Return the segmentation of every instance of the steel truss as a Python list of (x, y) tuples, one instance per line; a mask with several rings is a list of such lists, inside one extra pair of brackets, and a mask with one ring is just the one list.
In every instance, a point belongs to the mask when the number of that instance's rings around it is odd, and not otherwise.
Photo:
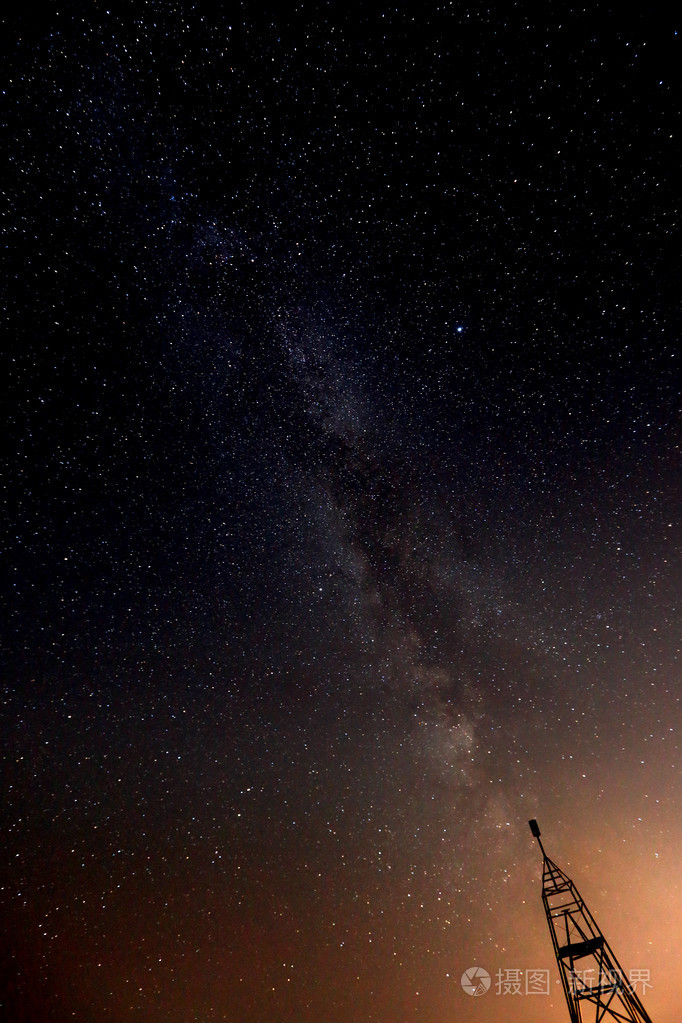
[(536, 821), (532, 820), (529, 825), (543, 852), (543, 882), (542, 897), (564, 993), (567, 1001), (571, 1023), (600, 1023), (604, 1020), (617, 1020), (623, 1023), (652, 1023), (649, 1016), (572, 880), (547, 856), (540, 838), (540, 831)]

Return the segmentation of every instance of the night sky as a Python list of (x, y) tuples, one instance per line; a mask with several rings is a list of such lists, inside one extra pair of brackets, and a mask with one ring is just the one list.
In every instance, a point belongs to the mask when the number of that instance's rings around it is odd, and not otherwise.
[[(568, 4), (367, 3), (360, 12), (341, 2), (209, 5), (157, 2), (20, 5), (3, 23), (3, 436), (0, 933), (0, 1002), (9, 1021), (108, 1023), (560, 1023), (568, 1019), (540, 897), (541, 855), (526, 822), (537, 816), (549, 855), (573, 877), (625, 969), (649, 976), (638, 992), (655, 1023), (678, 1023), (682, 1006), (682, 787), (679, 179), (682, 39), (672, 21)], [(501, 979), (549, 968), (551, 994), (505, 994)], [(474, 965), (492, 975), (485, 997), (467, 995), (459, 980)]]

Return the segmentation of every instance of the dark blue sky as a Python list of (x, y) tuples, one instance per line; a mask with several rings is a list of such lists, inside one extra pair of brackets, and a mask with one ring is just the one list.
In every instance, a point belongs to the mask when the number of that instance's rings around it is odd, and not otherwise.
[(651, 969), (650, 1013), (661, 1023), (675, 1016), (669, 983), (682, 954), (671, 900), (679, 832), (680, 443), (679, 420), (679, 94), (672, 86), (680, 47), (675, 25), (552, 4), (497, 10), (437, 4), (364, 11), (304, 2), (276, 14), (252, 5), (131, 4), (112, 11), (82, 3), (8, 16), (4, 27), (6, 184), (3, 531), (3, 833), (0, 904), (13, 1012), (24, 1002), (40, 1019), (341, 1021), (543, 1019), (563, 1019), (561, 998), (471, 1000), (458, 983), (464, 970), (552, 967), (527, 819), (538, 816), (550, 848), (612, 925), (611, 941), (626, 966)]

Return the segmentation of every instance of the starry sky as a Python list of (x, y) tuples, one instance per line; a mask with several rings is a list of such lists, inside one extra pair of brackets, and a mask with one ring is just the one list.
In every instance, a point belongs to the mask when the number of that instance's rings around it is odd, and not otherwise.
[[(673, 87), (682, 45), (675, 23), (602, 5), (434, 3), (350, 6), (336, 2), (134, 3), (71, 2), (16, 10), (3, 21), (3, 438), (0, 931), (3, 951), (0, 996), (9, 1020), (273, 1023), (560, 1023), (567, 1018), (540, 896), (541, 856), (526, 821), (537, 816), (548, 853), (573, 877), (625, 969), (648, 973), (643, 1002), (656, 1023), (677, 1023), (682, 1006), (680, 540), (679, 90)], [(494, 978), (549, 968), (550, 994), (506, 995)], [(490, 992), (471, 998), (459, 980), (474, 965), (492, 975)]]

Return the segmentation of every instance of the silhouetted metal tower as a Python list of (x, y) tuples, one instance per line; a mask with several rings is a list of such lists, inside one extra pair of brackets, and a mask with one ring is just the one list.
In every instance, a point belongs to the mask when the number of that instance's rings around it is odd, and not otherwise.
[(560, 975), (569, 1010), (571, 1023), (599, 1023), (603, 1020), (617, 1020), (632, 1023), (652, 1023), (618, 961), (572, 881), (547, 855), (542, 844), (538, 822), (532, 819), (529, 823), (533, 836), (538, 840), (543, 856), (543, 884), (542, 897)]

